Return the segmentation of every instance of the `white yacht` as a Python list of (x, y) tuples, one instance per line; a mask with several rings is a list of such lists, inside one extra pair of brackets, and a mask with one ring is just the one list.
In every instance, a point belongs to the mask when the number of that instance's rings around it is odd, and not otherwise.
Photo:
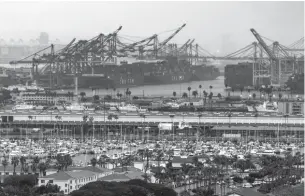
[(30, 110), (35, 109), (35, 106), (23, 103), (22, 104), (18, 104), (13, 107), (12, 109), (15, 110)]
[(174, 150), (174, 156), (180, 156), (181, 155), (181, 151), (183, 150), (177, 148), (175, 149)]
[(33, 155), (40, 156), (44, 156), (45, 154), (45, 153), (44, 149), (40, 148), (36, 148), (33, 153), (35, 154)]
[(19, 150), (12, 150), (9, 154), (10, 157), (14, 157), (19, 156), (21, 155), (21, 151)]
[(183, 122), (179, 122), (178, 128), (181, 129), (188, 128), (192, 128), (192, 126), (187, 123), (182, 121)]
[(253, 112), (278, 112), (278, 107), (276, 102), (264, 102), (263, 104), (256, 106), (258, 105), (247, 106), (248, 110), (248, 111)]
[(6, 90), (13, 91), (15, 89), (17, 89), (19, 91), (26, 91), (27, 90), (25, 86), (23, 85), (10, 85), (12, 86), (8, 86), (6, 89)]
[(65, 106), (66, 110), (75, 111), (81, 111), (86, 110), (86, 107), (83, 105), (76, 103), (74, 103), (68, 106)]
[(57, 153), (58, 154), (62, 155), (66, 155), (70, 153), (69, 152), (66, 148), (62, 148), (58, 150)]
[(119, 110), (122, 111), (137, 112), (142, 111), (146, 111), (143, 109), (139, 108), (136, 106), (132, 104), (126, 104), (128, 105), (118, 107)]

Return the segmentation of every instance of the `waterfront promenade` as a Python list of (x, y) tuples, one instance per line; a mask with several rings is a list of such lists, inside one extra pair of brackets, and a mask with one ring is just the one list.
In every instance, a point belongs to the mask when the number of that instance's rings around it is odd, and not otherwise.
[[(223, 124), (240, 125), (258, 125), (291, 126), (304, 127), (304, 119), (303, 115), (285, 116), (278, 114), (259, 114), (256, 116), (252, 113), (229, 113), (212, 113), (207, 112), (199, 113), (196, 112), (186, 113), (152, 112), (139, 113), (135, 112), (106, 112), (100, 111), (96, 112), (90, 111), (85, 112), (55, 111), (48, 111), (41, 113), (38, 111), (23, 111), (19, 112), (7, 111), (1, 111), (0, 116), (13, 116), (13, 122), (45, 122), (53, 122), (55, 121), (64, 123), (75, 122), (83, 122), (83, 116), (93, 117), (95, 123), (103, 124), (104, 123), (111, 124), (115, 123), (130, 124), (128, 123), (136, 124), (149, 123), (157, 124), (162, 122), (165, 123), (176, 122), (174, 123), (185, 122), (193, 124), (202, 124), (219, 125)], [(117, 119), (113, 118), (109, 120), (108, 116), (112, 114), (117, 116)]]

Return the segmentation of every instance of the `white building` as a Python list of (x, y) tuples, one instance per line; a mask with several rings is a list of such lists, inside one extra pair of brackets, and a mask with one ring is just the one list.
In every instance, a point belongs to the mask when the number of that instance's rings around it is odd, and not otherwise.
[(50, 175), (38, 178), (38, 186), (40, 186), (48, 184), (48, 183), (56, 185), (60, 187), (60, 191), (64, 191), (64, 194), (68, 194), (73, 191), (78, 189), (84, 185), (91, 182), (97, 181), (99, 174), (91, 171), (85, 170), (76, 170), (72, 171), (61, 171), (57, 173), (51, 174)]
[(54, 103), (62, 101), (63, 102), (69, 102), (73, 101), (73, 95), (68, 93), (58, 93), (54, 94), (38, 93), (31, 93), (28, 92), (24, 93), (20, 93), (20, 96), (16, 99), (21, 100), (24, 102), (27, 102), (35, 104), (39, 104), (44, 103), (44, 104), (49, 103)]

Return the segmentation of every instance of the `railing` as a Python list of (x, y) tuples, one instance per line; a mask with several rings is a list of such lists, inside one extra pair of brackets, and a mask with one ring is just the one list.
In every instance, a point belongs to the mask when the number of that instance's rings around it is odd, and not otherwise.
[[(304, 118), (296, 117), (286, 117), (288, 118), (281, 117), (212, 117), (202, 116), (200, 119), (200, 124), (207, 124), (220, 125), (224, 124), (239, 125), (278, 125), (282, 126), (283, 125), (304, 126)], [(51, 114), (36, 115), (32, 116), (32, 119), (29, 119), (29, 114), (19, 114), (14, 116), (14, 121), (18, 121), (35, 122), (40, 121), (63, 122), (83, 122), (83, 115), (81, 114), (67, 115), (69, 114), (60, 115), (60, 119), (56, 118), (57, 114), (49, 115)], [(101, 124), (106, 123), (136, 123), (143, 124), (143, 119), (138, 115), (127, 116), (123, 116), (118, 115), (118, 120), (109, 120), (107, 114), (105, 120), (103, 115), (94, 114), (93, 117), (95, 122)], [(145, 123), (157, 123), (164, 122), (171, 123), (172, 119), (167, 115), (159, 116), (151, 116), (147, 115), (145, 119)], [(188, 123), (197, 124), (199, 123), (199, 118), (196, 116), (176, 116), (173, 118), (173, 122), (181, 122), (183, 121)]]

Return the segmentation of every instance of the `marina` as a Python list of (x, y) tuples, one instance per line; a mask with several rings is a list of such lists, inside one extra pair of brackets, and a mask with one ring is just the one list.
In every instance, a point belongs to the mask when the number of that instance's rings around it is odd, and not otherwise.
[(304, 127), (304, 2), (126, 2), (39, 2), (13, 3), (0, 1), (0, 20), (3, 27), (0, 33), (0, 196), (299, 196), (304, 195)]

